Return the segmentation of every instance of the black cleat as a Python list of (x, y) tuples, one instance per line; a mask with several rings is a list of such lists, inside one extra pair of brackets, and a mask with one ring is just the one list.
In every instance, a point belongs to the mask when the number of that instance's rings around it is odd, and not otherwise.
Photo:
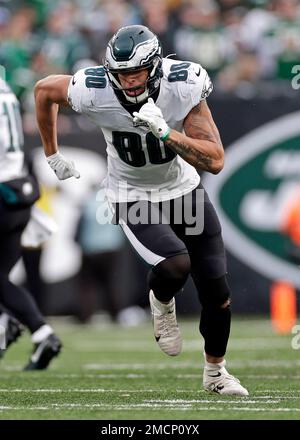
[(34, 345), (34, 349), (30, 359), (29, 363), (25, 366), (24, 371), (40, 370), (46, 369), (53, 358), (59, 354), (61, 350), (62, 344), (59, 338), (55, 334), (51, 334), (41, 342)]
[(6, 346), (5, 350), (0, 350), (0, 358), (4, 356), (6, 349), (13, 343), (17, 341), (17, 340), (21, 335), (24, 330), (24, 328), (20, 322), (12, 316), (8, 315), (7, 323), (5, 327)]
[(6, 332), (6, 346), (7, 348), (14, 342), (19, 338), (24, 330), (24, 328), (20, 322), (14, 318), (10, 316), (9, 317)]

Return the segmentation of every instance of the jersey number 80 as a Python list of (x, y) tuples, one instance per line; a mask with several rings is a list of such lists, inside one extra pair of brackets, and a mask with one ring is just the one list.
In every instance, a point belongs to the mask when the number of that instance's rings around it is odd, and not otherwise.
[[(118, 153), (121, 160), (130, 165), (136, 167), (143, 167), (146, 163), (146, 157), (143, 150), (141, 137), (138, 133), (117, 131), (112, 131), (112, 142)], [(149, 131), (146, 135), (145, 140), (150, 163), (155, 165), (162, 164), (171, 161), (176, 155), (176, 153), (163, 144)]]
[[(136, 133), (130, 132), (112, 131), (112, 142), (118, 153), (121, 160), (134, 167), (143, 167), (146, 163), (146, 157), (142, 145), (142, 140), (140, 135)], [(163, 144), (150, 132), (148, 132), (145, 138), (149, 159), (150, 163), (156, 165), (166, 163), (174, 159), (176, 153)], [(88, 76), (85, 81), (86, 87), (91, 88), (105, 88), (107, 84), (107, 81), (105, 77), (105, 71), (103, 67), (97, 68), (87, 68), (84, 73)], [(191, 63), (180, 63), (178, 64), (173, 64), (170, 69), (170, 73), (168, 77), (168, 82), (183, 81), (187, 80), (188, 72), (187, 70)]]

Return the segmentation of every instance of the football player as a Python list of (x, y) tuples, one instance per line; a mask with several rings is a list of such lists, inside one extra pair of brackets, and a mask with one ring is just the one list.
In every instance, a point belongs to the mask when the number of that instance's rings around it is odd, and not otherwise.
[(21, 256), (21, 236), (30, 218), (31, 205), (30, 194), (34, 192), (30, 181), (26, 181), (28, 175), (24, 170), (23, 134), (18, 100), (4, 80), (0, 78), (0, 244), (0, 302), (8, 312), (12, 314), (17, 320), (0, 309), (0, 324), (6, 333), (6, 348), (20, 336), (22, 328), (18, 321), (28, 328), (32, 335), (32, 341), (34, 345), (33, 352), (28, 363), (25, 367), (26, 371), (45, 369), (53, 358), (60, 352), (61, 343), (51, 327), (45, 321), (31, 295), (24, 289), (12, 283), (9, 279), (9, 273)]
[[(163, 352), (171, 356), (177, 355), (181, 352), (182, 340), (176, 317), (174, 295), (183, 288), (189, 274), (193, 277), (202, 307), (200, 330), (205, 342), (205, 363), (203, 379), (204, 389), (226, 395), (248, 396), (248, 392), (235, 377), (227, 372), (224, 358), (230, 330), (230, 291), (227, 281), (225, 256), (220, 224), (215, 211), (200, 182), (198, 169), (216, 174), (222, 170), (224, 159), (223, 145), (206, 100), (212, 90), (212, 85), (205, 69), (200, 64), (163, 58), (159, 39), (147, 27), (135, 25), (122, 28), (109, 40), (104, 65), (79, 70), (73, 77), (66, 75), (56, 75), (45, 78), (36, 84), (35, 91), (37, 118), (47, 160), (59, 179), (79, 178), (80, 174), (75, 165), (60, 153), (57, 142), (57, 113), (60, 105), (70, 106), (77, 112), (87, 115), (103, 132), (107, 145), (108, 171), (105, 183), (108, 198), (113, 207), (116, 220), (139, 255), (151, 266), (148, 279), (155, 338)], [(180, 222), (175, 220), (178, 201), (184, 213), (190, 209), (200, 217), (198, 200), (202, 200), (204, 212), (204, 227), (201, 233), (189, 233), (187, 226), (190, 222), (186, 217)], [(138, 213), (145, 212), (146, 221), (136, 221)], [(167, 222), (166, 205), (170, 208)], [(197, 195), (204, 194), (203, 200)]]

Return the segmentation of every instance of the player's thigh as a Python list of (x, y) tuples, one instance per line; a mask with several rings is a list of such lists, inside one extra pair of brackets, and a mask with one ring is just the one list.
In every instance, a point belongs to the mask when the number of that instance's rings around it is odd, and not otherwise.
[(10, 232), (5, 235), (0, 234), (0, 240), (1, 244), (0, 248), (0, 275), (8, 275), (13, 266), (14, 266), (21, 256), (21, 237), (22, 231), (15, 231), (14, 232)]
[[(183, 254), (187, 254), (188, 252), (184, 243), (175, 233), (171, 228), (170, 224), (162, 222), (162, 215), (158, 206), (145, 201), (140, 204), (140, 208), (144, 210), (145, 217), (140, 222), (133, 218), (132, 210), (131, 215), (125, 215), (124, 209), (119, 213), (118, 222), (132, 246), (142, 259), (151, 266), (155, 266), (164, 260), (168, 258)], [(125, 208), (127, 213), (130, 214), (130, 208), (134, 205), (129, 203), (128, 210)], [(146, 208), (148, 210), (146, 215)]]
[(21, 256), (21, 236), (30, 216), (30, 209), (14, 210), (10, 210), (0, 201), (0, 269), (0, 273), (7, 275)]
[(202, 232), (196, 235), (184, 234), (182, 228), (180, 236), (187, 248), (191, 259), (192, 273), (207, 278), (218, 278), (224, 275), (227, 271), (225, 251), (222, 235), (221, 225), (215, 210), (207, 195), (205, 193), (204, 206), (204, 227)]

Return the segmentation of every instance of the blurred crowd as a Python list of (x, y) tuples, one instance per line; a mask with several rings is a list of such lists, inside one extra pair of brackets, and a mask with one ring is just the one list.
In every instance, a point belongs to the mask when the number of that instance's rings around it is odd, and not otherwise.
[(200, 62), (208, 71), (213, 79), (216, 90), (246, 97), (263, 84), (281, 84), (289, 82), (293, 76), (292, 67), (300, 63), (300, 0), (250, 0), (246, 1), (234, 0), (54, 0), (0, 0), (0, 63), (6, 67), (7, 79), (27, 110), (33, 108), (32, 87), (37, 80), (49, 74), (58, 73), (72, 73), (82, 67), (102, 62), (108, 40), (119, 27), (139, 23), (149, 26), (161, 39), (164, 49), (164, 55), (175, 54), (178, 59)]

